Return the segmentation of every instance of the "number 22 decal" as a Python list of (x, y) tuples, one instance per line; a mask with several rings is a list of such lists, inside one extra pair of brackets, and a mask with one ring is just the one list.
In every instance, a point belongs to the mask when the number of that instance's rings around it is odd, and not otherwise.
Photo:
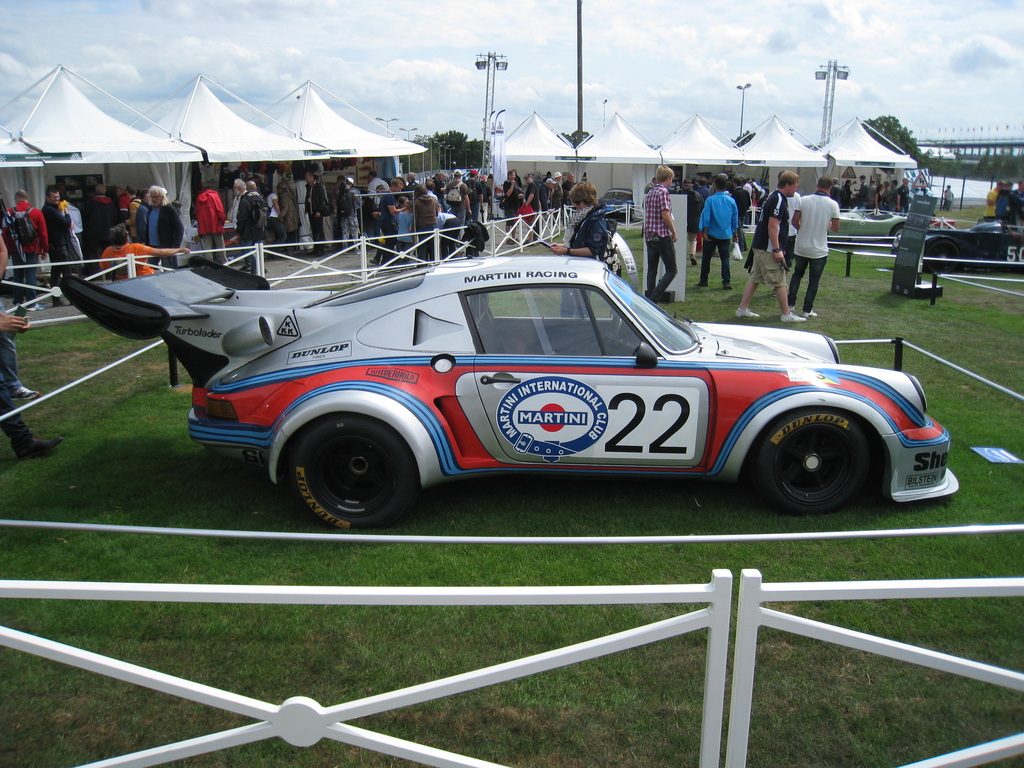
[[(643, 445), (627, 444), (622, 443), (642, 422), (646, 414), (646, 404), (642, 397), (633, 393), (620, 393), (613, 398), (609, 404), (609, 410), (616, 410), (624, 403), (629, 402), (634, 405), (634, 412), (628, 423), (606, 443), (604, 448), (606, 452), (643, 453), (645, 449)], [(678, 404), (679, 410), (677, 417), (670, 427), (648, 445), (646, 451), (653, 454), (686, 454), (689, 450), (685, 447), (664, 446), (666, 442), (686, 424), (691, 414), (690, 402), (684, 397), (676, 394), (664, 394), (656, 400), (653, 410), (657, 412), (663, 411), (666, 405), (673, 403)]]

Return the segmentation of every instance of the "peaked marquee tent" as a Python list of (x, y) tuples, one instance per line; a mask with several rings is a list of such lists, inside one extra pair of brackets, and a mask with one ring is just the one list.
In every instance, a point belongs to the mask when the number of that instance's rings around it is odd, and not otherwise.
[(267, 110), (271, 120), (266, 130), (277, 134), (291, 135), (326, 148), (330, 156), (381, 157), (390, 157), (424, 153), (426, 148), (418, 144), (402, 140), (392, 135), (386, 136), (361, 128), (342, 117), (325, 102), (319, 91), (347, 105), (343, 100), (311, 81), (307, 81)]
[(744, 157), (744, 164), (786, 168), (823, 167), (827, 164), (823, 155), (808, 148), (795, 138), (782, 120), (773, 115), (758, 127), (753, 138), (741, 147)]
[(6, 162), (7, 169), (0, 170), (0, 182), (5, 198), (10, 200), (16, 188), (25, 188), (34, 200), (42, 200), (44, 189), (44, 166), (59, 165), (61, 174), (98, 173), (103, 164), (149, 164), (147, 176), (172, 189), (174, 176), (171, 164), (202, 159), (196, 148), (174, 141), (167, 131), (155, 131), (151, 134), (130, 127), (110, 116), (86, 96), (79, 87), (79, 83), (85, 84), (109, 97), (129, 112), (144, 118), (129, 107), (66, 68), (58, 66), (0, 110), (0, 123), (5, 126), (12, 140), (5, 148), (4, 155), (18, 152), (17, 142), (36, 154), (40, 164), (19, 171)]
[[(616, 112), (596, 133), (582, 142), (577, 148), (577, 160), (585, 165), (588, 179), (597, 189), (600, 195), (608, 188), (625, 187), (633, 191), (634, 200), (642, 200), (644, 187), (650, 181), (655, 169), (661, 162), (661, 153), (651, 147), (650, 142)], [(629, 164), (629, 177), (624, 176), (622, 166)]]
[(521, 123), (505, 140), (506, 157), (508, 162), (544, 162), (561, 160), (575, 161), (575, 150), (569, 142), (552, 128), (538, 113), (534, 112)]
[(305, 157), (327, 157), (326, 148), (321, 145), (302, 140), (290, 129), (284, 128), (283, 135), (265, 130), (244, 119), (225, 105), (208, 87), (208, 82), (269, 121), (270, 117), (201, 74), (147, 112), (151, 117), (159, 112), (164, 106), (187, 91), (181, 103), (157, 121), (160, 129), (169, 131), (174, 138), (200, 149), (208, 162), (233, 162), (271, 160), (275, 161), (301, 159)]
[(721, 165), (737, 165), (743, 160), (743, 151), (731, 143), (700, 116), (695, 114), (681, 125), (669, 138), (661, 148), (662, 162), (666, 164)]
[(882, 144), (870, 135), (861, 120), (854, 118), (837, 131), (834, 138), (821, 152), (829, 158), (829, 167), (844, 166), (867, 166), (891, 169), (905, 169), (918, 167), (916, 161), (908, 155), (895, 152)]

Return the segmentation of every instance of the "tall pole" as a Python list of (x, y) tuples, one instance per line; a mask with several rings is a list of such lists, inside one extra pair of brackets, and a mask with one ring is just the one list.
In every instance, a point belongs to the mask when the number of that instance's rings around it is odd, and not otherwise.
[(583, 110), (583, 53), (582, 30), (582, 4), (583, 0), (577, 0), (577, 119), (576, 146), (582, 141), (584, 133)]
[(830, 137), (833, 113), (836, 80), (846, 80), (850, 76), (849, 67), (838, 65), (837, 60), (828, 60), (827, 65), (819, 67), (815, 74), (816, 79), (825, 81), (825, 92), (822, 129), (820, 144), (824, 146)]
[(737, 85), (736, 88), (741, 91), (741, 110), (739, 132), (738, 138), (742, 140), (743, 134), (744, 113), (745, 103), (745, 91), (750, 88), (752, 84), (748, 83), (744, 85)]
[(489, 140), (490, 120), (494, 110), (493, 104), (494, 100), (495, 72), (507, 70), (508, 64), (507, 57), (491, 52), (484, 54), (478, 54), (475, 65), (478, 70), (486, 70), (486, 80), (485, 105), (483, 119), (483, 149), (481, 165), (481, 169), (489, 169), (491, 161), (491, 149)]

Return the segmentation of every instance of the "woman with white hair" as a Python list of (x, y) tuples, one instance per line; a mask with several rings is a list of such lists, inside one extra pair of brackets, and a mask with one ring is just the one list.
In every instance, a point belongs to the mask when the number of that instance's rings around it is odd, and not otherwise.
[[(184, 237), (184, 228), (179, 215), (168, 199), (166, 189), (158, 185), (154, 185), (149, 188), (149, 208), (146, 244), (153, 248), (164, 249), (179, 249)], [(167, 269), (173, 269), (177, 266), (175, 257), (162, 257), (150, 261), (154, 264), (159, 263)]]

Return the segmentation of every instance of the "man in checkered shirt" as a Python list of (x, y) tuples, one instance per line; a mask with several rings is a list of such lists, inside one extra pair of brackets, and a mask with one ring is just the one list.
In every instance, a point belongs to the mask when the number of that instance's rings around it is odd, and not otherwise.
[[(646, 286), (646, 294), (649, 299), (656, 302), (661, 301), (666, 290), (678, 273), (676, 261), (675, 244), (677, 237), (668, 190), (674, 177), (673, 170), (663, 165), (658, 167), (655, 176), (655, 184), (645, 197), (645, 218), (643, 231), (647, 249)], [(664, 264), (665, 273), (659, 282), (655, 285), (659, 263)]]

